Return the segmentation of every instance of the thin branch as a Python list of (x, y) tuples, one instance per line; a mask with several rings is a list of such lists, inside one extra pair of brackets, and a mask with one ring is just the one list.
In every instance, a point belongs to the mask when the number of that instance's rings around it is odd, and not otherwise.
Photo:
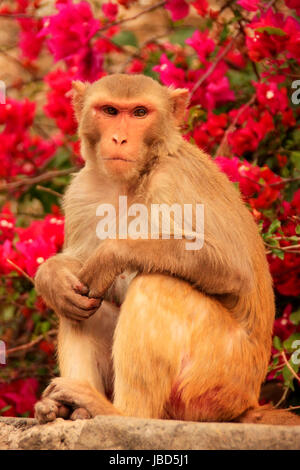
[(254, 94), (247, 103), (246, 103), (241, 107), (239, 109), (234, 119), (231, 124), (226, 131), (218, 148), (215, 154), (215, 156), (216, 156), (220, 155), (223, 148), (227, 142), (228, 135), (235, 130), (236, 125), (239, 118), (246, 109), (254, 103), (256, 98), (256, 94)]
[(287, 359), (286, 355), (284, 351), (281, 351), (281, 355), (285, 363), (285, 364), (292, 374), (299, 382), (300, 384), (300, 378), (293, 369), (289, 363)]
[(151, 6), (131, 17), (126, 18), (108, 24), (100, 28), (97, 32), (97, 33), (103, 31), (104, 31), (114, 26), (116, 26), (136, 19), (145, 14), (155, 10), (165, 5), (166, 1), (165, 0)]
[(33, 278), (32, 278), (21, 268), (12, 261), (7, 258), (6, 257), (6, 261), (10, 264), (16, 269), (33, 284), (33, 287), (35, 284)]
[(223, 50), (216, 58), (209, 68), (200, 78), (195, 84), (190, 93), (190, 99), (196, 91), (202, 84), (212, 73), (215, 69), (218, 64), (228, 53), (234, 44), (235, 41), (241, 33), (240, 32), (236, 34), (236, 35), (227, 45)]
[(38, 190), (46, 192), (51, 194), (55, 196), (60, 198), (64, 196), (60, 193), (51, 189), (52, 188), (48, 188), (40, 185), (37, 185), (36, 188)]
[(268, 186), (273, 187), (278, 186), (283, 184), (287, 184), (291, 182), (298, 181), (300, 180), (300, 175), (299, 177), (283, 178), (282, 181), (278, 182), (276, 182), (268, 184)]
[(1, 185), (0, 186), (0, 191), (4, 191), (13, 190), (19, 188), (23, 186), (29, 186), (42, 182), (47, 181), (59, 176), (64, 176), (72, 173), (77, 171), (78, 169), (76, 167), (72, 167), (67, 169), (61, 170), (52, 170), (43, 174), (39, 175), (35, 177), (24, 178), (21, 180), (9, 183), (5, 183)]
[(57, 333), (57, 331), (56, 329), (52, 329), (47, 332), (46, 333), (39, 336), (34, 340), (33, 340), (30, 342), (14, 348), (8, 349), (6, 352), (7, 355), (13, 354), (13, 353), (30, 349), (37, 344), (46, 337), (44, 336), (47, 335), (53, 335)]

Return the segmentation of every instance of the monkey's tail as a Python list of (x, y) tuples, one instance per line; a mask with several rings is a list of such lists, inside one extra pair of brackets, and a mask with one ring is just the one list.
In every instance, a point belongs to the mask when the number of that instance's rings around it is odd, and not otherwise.
[(276, 409), (270, 405), (264, 405), (258, 407), (246, 410), (246, 411), (234, 420), (235, 422), (246, 423), (266, 424), (277, 425), (300, 425), (300, 416), (285, 409)]

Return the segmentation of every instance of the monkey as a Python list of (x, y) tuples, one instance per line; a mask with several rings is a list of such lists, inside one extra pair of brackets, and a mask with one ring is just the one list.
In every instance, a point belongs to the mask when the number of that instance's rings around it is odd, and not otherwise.
[[(77, 419), (106, 414), (147, 418), (212, 421), (270, 422), (268, 410), (259, 407), (260, 388), (266, 374), (270, 354), (275, 307), (273, 286), (263, 243), (256, 224), (238, 191), (209, 155), (184, 139), (179, 131), (188, 105), (189, 90), (166, 87), (144, 75), (111, 74), (93, 83), (73, 82), (72, 99), (85, 166), (74, 176), (64, 196), (65, 226), (65, 240), (63, 252), (51, 257), (39, 267), (35, 278), (36, 290), (59, 316), (58, 360), (61, 377), (54, 378), (35, 407), (35, 416), (41, 424), (52, 421), (58, 417)], [(185, 237), (178, 237), (175, 221), (171, 216), (170, 237), (139, 237), (118, 235), (100, 240), (97, 235), (97, 207), (101, 204), (114, 206), (117, 217), (121, 214), (120, 196), (125, 196), (129, 206), (150, 208), (156, 205), (178, 206), (203, 204), (204, 210), (204, 233), (201, 249), (187, 249)], [(196, 219), (193, 213), (191, 225), (192, 234), (197, 234)], [(276, 422), (276, 411), (272, 411), (272, 422)], [(293, 414), (290, 421), (299, 419)]]

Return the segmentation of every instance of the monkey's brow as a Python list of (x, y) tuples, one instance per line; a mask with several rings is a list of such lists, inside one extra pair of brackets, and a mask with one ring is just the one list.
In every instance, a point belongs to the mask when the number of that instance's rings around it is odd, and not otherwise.
[(132, 110), (139, 107), (144, 107), (150, 109), (150, 110), (155, 109), (155, 107), (154, 103), (147, 101), (142, 100), (136, 101), (125, 101), (117, 100), (119, 101), (109, 100), (110, 99), (103, 101), (96, 101), (95, 105), (100, 107), (104, 106), (108, 106), (118, 108), (116, 109), (124, 111), (128, 110)]
[(118, 109), (133, 109), (140, 106), (146, 107), (150, 110), (159, 109), (159, 103), (154, 99), (149, 100), (149, 97), (140, 96), (129, 99), (116, 98), (112, 96), (106, 95), (102, 96), (96, 97), (87, 104), (93, 107), (95, 106), (99, 107), (100, 106), (110, 106), (115, 107)]

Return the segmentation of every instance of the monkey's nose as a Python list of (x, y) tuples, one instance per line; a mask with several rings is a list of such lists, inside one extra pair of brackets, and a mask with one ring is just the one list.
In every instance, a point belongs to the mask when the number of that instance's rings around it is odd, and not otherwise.
[(126, 144), (127, 143), (127, 139), (123, 138), (120, 138), (116, 135), (115, 134), (112, 138), (113, 142), (118, 145)]

